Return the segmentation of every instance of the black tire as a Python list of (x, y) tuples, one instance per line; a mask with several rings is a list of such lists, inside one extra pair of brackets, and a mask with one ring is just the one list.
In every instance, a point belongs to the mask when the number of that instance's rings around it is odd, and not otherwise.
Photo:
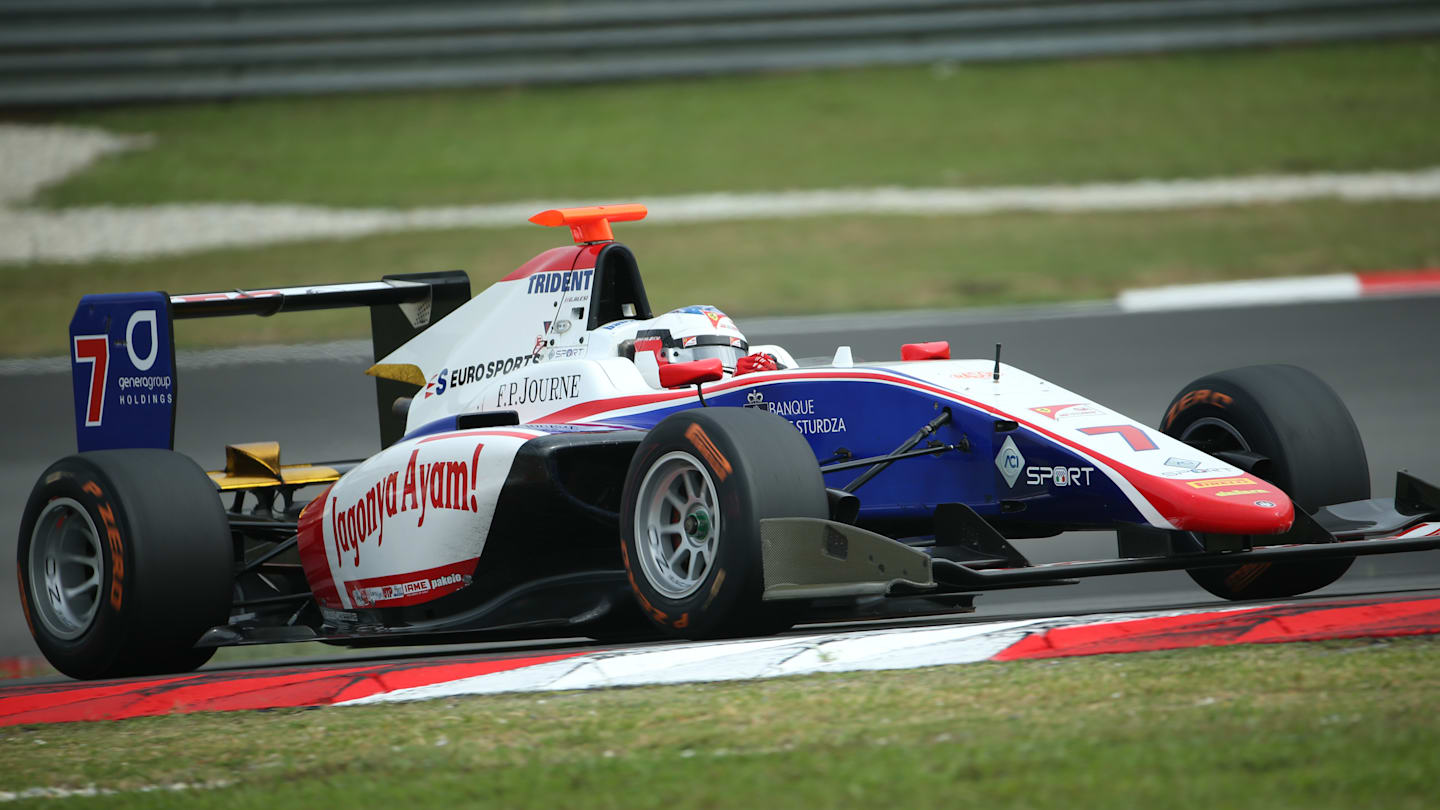
[[(764, 411), (739, 408), (705, 408), (679, 412), (661, 421), (638, 446), (625, 480), (621, 519), (622, 551), (631, 587), (644, 614), (666, 635), (693, 639), (773, 634), (794, 623), (785, 607), (764, 603), (760, 520), (772, 517), (828, 517), (828, 505), (814, 452), (798, 431), (784, 419)], [(686, 504), (686, 515), (672, 506), (668, 512), (686, 535), (651, 541), (648, 530), (637, 525), (665, 512), (651, 498), (675, 469), (686, 475), (686, 464), (705, 474), (691, 479), (711, 485), (716, 515), (710, 518), (706, 494)], [(649, 549), (668, 543), (675, 549), (695, 539), (714, 541), (712, 557), (691, 549), (684, 561), (684, 575), (663, 567)], [(699, 559), (701, 568), (691, 573), (692, 560)], [(637, 536), (650, 545), (643, 549)]]
[[(1368, 464), (1361, 437), (1347, 408), (1333, 389), (1309, 371), (1290, 365), (1257, 365), (1225, 371), (1203, 377), (1187, 386), (1169, 403), (1161, 427), (1164, 432), (1207, 452), (1248, 450), (1270, 459), (1252, 472), (1285, 491), (1298, 507), (1312, 513), (1321, 506), (1371, 497)], [(1188, 570), (1195, 582), (1214, 595), (1231, 600), (1284, 598), (1316, 590), (1337, 581), (1351, 566), (1354, 557), (1307, 562), (1259, 563)], [(1265, 538), (1256, 536), (1252, 542), (1263, 546)]]
[[(59, 671), (74, 678), (89, 679), (192, 671), (209, 659), (215, 651), (192, 646), (208, 628), (227, 622), (231, 600), (233, 546), (227, 521), (212, 482), (190, 458), (167, 450), (133, 449), (89, 452), (61, 459), (47, 469), (32, 490), (20, 528), (18, 559), (22, 603), (32, 635), (49, 662)], [(87, 600), (88, 588), (61, 602), (49, 592), (78, 579), (73, 589), (98, 579), (94, 600)], [(63, 560), (98, 559), (98, 565)], [(36, 566), (32, 566), (32, 545), (36, 545)], [(46, 528), (36, 528), (43, 514)]]

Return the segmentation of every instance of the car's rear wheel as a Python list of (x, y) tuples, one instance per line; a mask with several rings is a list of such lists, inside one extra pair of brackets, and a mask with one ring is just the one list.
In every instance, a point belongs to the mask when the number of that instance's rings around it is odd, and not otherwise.
[(695, 638), (774, 633), (792, 622), (784, 608), (764, 601), (760, 520), (773, 517), (826, 517), (828, 513), (823, 481), (809, 443), (788, 422), (767, 412), (736, 408), (707, 408), (680, 412), (661, 421), (638, 446), (626, 478), (621, 520), (623, 557), (632, 588), (644, 614), (667, 635)]
[[(1360, 435), (1347, 408), (1331, 388), (1308, 370), (1288, 365), (1259, 365), (1229, 370), (1203, 377), (1186, 386), (1170, 403), (1161, 426), (1165, 432), (1207, 453), (1251, 454), (1262, 459), (1251, 472), (1279, 487), (1300, 507), (1311, 513), (1322, 506), (1371, 497), (1368, 464)], [(1353, 556), (1309, 562), (1261, 563), (1193, 569), (1188, 572), (1197, 584), (1216, 596), (1232, 600), (1283, 598), (1320, 589), (1338, 580), (1351, 567)], [(1256, 545), (1265, 545), (1267, 538), (1259, 536), (1250, 539)]]
[(227, 521), (209, 478), (188, 457), (165, 450), (135, 449), (86, 453), (61, 459), (47, 469), (32, 490), (20, 527), (18, 558), (22, 605), (35, 642), (54, 667), (70, 677), (86, 679), (190, 671), (209, 660), (214, 650), (193, 648), (203, 631), (228, 620), (233, 550)]

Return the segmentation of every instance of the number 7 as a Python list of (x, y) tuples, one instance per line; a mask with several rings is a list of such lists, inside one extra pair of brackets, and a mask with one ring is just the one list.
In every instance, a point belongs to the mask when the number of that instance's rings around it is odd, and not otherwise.
[(76, 363), (87, 363), (92, 364), (85, 427), (95, 427), (101, 425), (107, 376), (108, 358), (108, 335), (96, 335), (74, 336), (74, 355)]

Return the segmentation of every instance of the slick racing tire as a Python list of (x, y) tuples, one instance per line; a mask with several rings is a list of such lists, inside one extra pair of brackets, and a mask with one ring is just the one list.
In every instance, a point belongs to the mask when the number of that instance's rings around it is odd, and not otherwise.
[(629, 582), (643, 613), (666, 635), (696, 639), (775, 633), (794, 623), (785, 607), (762, 602), (763, 580), (760, 520), (775, 517), (828, 517), (824, 486), (813, 451), (798, 431), (782, 418), (760, 410), (715, 407), (683, 411), (662, 420), (638, 446), (625, 480), (621, 519), (622, 551)]
[[(1225, 371), (1200, 378), (1181, 390), (1167, 408), (1161, 426), (1164, 432), (1208, 453), (1237, 451), (1253, 453), (1265, 458), (1250, 472), (1286, 492), (1298, 508), (1311, 513), (1325, 505), (1370, 498), (1369, 468), (1361, 438), (1347, 407), (1329, 386), (1306, 369), (1287, 365), (1257, 365)], [(1188, 570), (1195, 582), (1212, 594), (1230, 600), (1284, 598), (1316, 590), (1335, 582), (1352, 566), (1353, 556), (1307, 562), (1259, 563)], [(1253, 544), (1262, 546), (1266, 538), (1256, 536)]]
[(191, 671), (209, 659), (215, 650), (193, 648), (206, 629), (227, 622), (230, 609), (233, 553), (229, 527), (214, 486), (202, 470), (189, 458), (167, 450), (130, 449), (89, 452), (61, 459), (44, 471), (31, 493), (23, 515), (18, 544), (18, 569), (25, 617), (38, 646), (55, 669), (73, 678), (90, 679)]

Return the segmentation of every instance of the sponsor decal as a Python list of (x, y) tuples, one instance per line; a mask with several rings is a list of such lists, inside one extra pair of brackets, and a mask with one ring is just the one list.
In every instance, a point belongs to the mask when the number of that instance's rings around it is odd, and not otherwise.
[(1144, 431), (1132, 425), (1112, 425), (1110, 426), (1102, 426), (1079, 428), (1079, 432), (1093, 436), (1115, 434), (1123, 438), (1132, 449), (1137, 452), (1159, 449), (1154, 442)]
[(1101, 415), (1105, 412), (1087, 403), (1071, 403), (1065, 404), (1042, 406), (1031, 408), (1031, 411), (1056, 421), (1062, 421), (1073, 418)]
[(1250, 485), (1256, 484), (1259, 482), (1247, 477), (1233, 477), (1231, 478), (1223, 478), (1209, 479), (1187, 482), (1189, 487), (1200, 489), (1237, 486)]
[(1162, 427), (1167, 429), (1181, 412), (1196, 405), (1207, 404), (1223, 409), (1232, 404), (1233, 398), (1228, 395), (1208, 389), (1191, 390), (1169, 407)]
[(1095, 471), (1093, 467), (1070, 467), (1060, 466), (1048, 467), (1030, 466), (1025, 468), (1026, 476), (1026, 484), (1031, 485), (1051, 485), (1056, 487), (1079, 486), (1089, 486), (1091, 474)]
[(552, 359), (563, 359), (583, 357), (586, 353), (586, 346), (570, 346), (568, 347), (557, 347), (552, 352)]
[[(148, 371), (153, 365), (156, 359), (159, 345), (157, 326), (157, 311), (147, 309), (134, 312), (127, 323), (126, 334), (126, 349), (132, 364), (137, 371)], [(147, 355), (142, 358), (136, 353), (134, 334), (138, 323), (147, 323), (149, 332), (149, 350)]]
[(88, 481), (82, 486), (82, 490), (98, 499), (97, 510), (101, 517), (111, 558), (111, 585), (109, 593), (109, 601), (114, 610), (119, 610), (123, 602), (123, 584), (125, 571), (124, 562), (124, 547), (122, 538), (119, 532), (113, 508), (109, 502), (103, 499), (103, 490), (93, 481)]
[(439, 395), (443, 395), (448, 386), (448, 368), (442, 368), (436, 375), (432, 376), (425, 386), (424, 393), (424, 398), (428, 398)]
[(814, 399), (767, 402), (759, 390), (752, 390), (747, 395), (747, 400), (743, 407), (767, 410), (788, 420), (804, 435), (813, 435), (846, 432), (847, 427), (843, 417), (817, 416)]
[(846, 424), (842, 417), (821, 417), (813, 419), (799, 419), (791, 420), (792, 424), (804, 435), (812, 435), (847, 432)]
[(116, 399), (118, 405), (153, 405), (173, 403), (173, 378), (169, 375), (157, 375), (153, 376), (127, 376), (117, 377), (116, 383), (121, 392)]
[(399, 600), (409, 597), (422, 595), (448, 588), (452, 590), (455, 585), (466, 586), (470, 585), (473, 578), (455, 573), (434, 578), (422, 579), (401, 583), (387, 584), (376, 587), (352, 587), (351, 592), (352, 599), (359, 606), (367, 606), (378, 602)]
[(1232, 469), (1226, 466), (1216, 467), (1201, 467), (1202, 461), (1172, 457), (1165, 460), (1164, 465), (1178, 469), (1171, 471), (1162, 472), (1161, 475), (1167, 477), (1175, 477), (1183, 475), (1225, 472)]
[(967, 380), (976, 379), (992, 379), (992, 372), (975, 370), (976, 371), (964, 371), (952, 373), (950, 376), (957, 379)]
[(549, 294), (574, 291), (589, 290), (594, 272), (594, 268), (579, 270), (563, 271), (546, 271), (538, 272), (530, 276), (527, 288), (527, 294)]
[(517, 356), (501, 360), (493, 360), (451, 370), (443, 369), (432, 382), (426, 386), (426, 398), (432, 395), (432, 384), (435, 388), (433, 395), (443, 395), (447, 390), (505, 375), (526, 367), (540, 360), (535, 354)]
[(580, 397), (580, 374), (539, 377), (527, 377), (499, 386), (496, 397), (496, 408), (505, 408), (522, 405), (573, 399)]
[(1253, 502), (1255, 506), (1265, 508), (1272, 508), (1277, 505), (1273, 502), (1268, 500), (1257, 500)]
[(682, 339), (681, 348), (688, 348), (696, 346), (698, 342), (698, 337), (690, 336)]
[(1025, 467), (1025, 460), (1015, 444), (1012, 436), (1007, 436), (995, 460), (995, 464), (1009, 487), (1013, 488), (1015, 484)]
[(709, 465), (719, 481), (723, 482), (733, 470), (727, 459), (700, 425), (693, 423), (685, 431), (685, 435), (701, 454)]
[[(109, 366), (109, 338), (104, 334), (75, 336), (72, 342), (75, 363), (90, 365), (90, 381), (85, 420), (85, 427), (97, 427), (102, 425)], [(160, 350), (156, 310), (142, 309), (132, 313), (126, 325), (124, 346), (132, 367), (139, 372), (149, 371), (155, 364)], [(115, 385), (121, 392), (115, 399), (115, 404), (121, 406), (173, 405), (174, 399), (174, 380), (171, 374), (146, 375), (116, 376)], [(146, 355), (141, 356), (137, 350), (136, 329), (142, 325), (148, 332)]]
[(478, 460), (484, 445), (476, 443), (470, 462), (449, 459), (423, 463), (418, 460), (419, 448), (414, 449), (404, 470), (390, 471), (343, 509), (337, 493), (334, 510), (331, 516), (332, 532), (338, 564), (343, 568), (348, 554), (352, 565), (359, 568), (362, 546), (373, 537), (377, 547), (382, 546), (386, 521), (405, 514), (407, 523), (413, 517), (416, 529), (423, 526), (430, 509), (470, 512), (479, 511), (476, 493)]
[(1218, 497), (1227, 497), (1245, 495), (1254, 495), (1267, 494), (1270, 490), (1261, 488), (1261, 489), (1225, 490), (1215, 492), (1214, 495)]

